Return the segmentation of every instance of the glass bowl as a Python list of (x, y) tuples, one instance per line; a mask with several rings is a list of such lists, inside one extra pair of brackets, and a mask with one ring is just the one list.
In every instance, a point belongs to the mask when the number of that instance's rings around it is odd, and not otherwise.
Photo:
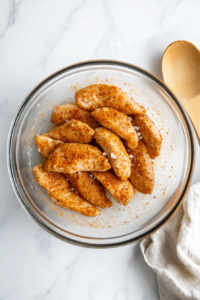
[[(22, 103), (12, 124), (9, 132), (7, 154), (10, 179), (16, 195), (25, 210), (41, 227), (54, 236), (64, 241), (80, 246), (98, 248), (115, 247), (134, 242), (154, 232), (166, 222), (178, 208), (186, 195), (191, 180), (194, 164), (194, 142), (190, 122), (183, 108), (177, 99), (164, 83), (154, 76), (146, 71), (133, 65), (116, 61), (102, 60), (83, 62), (70, 66), (58, 71), (47, 78), (34, 88)], [(119, 87), (136, 101), (147, 109), (148, 113), (160, 130), (163, 137), (163, 143), (160, 157), (154, 160), (155, 178), (155, 187), (152, 195), (144, 195), (137, 192), (131, 201), (127, 206), (121, 206), (113, 199), (113, 207), (102, 210), (100, 215), (96, 217), (86, 217), (69, 210), (56, 206), (49, 198), (45, 190), (39, 187), (32, 174), (32, 169), (36, 164), (44, 162), (35, 145), (34, 138), (37, 134), (47, 132), (55, 126), (49, 121), (53, 108), (59, 104), (70, 103), (75, 103), (74, 98), (75, 92), (79, 89), (93, 83), (100, 83), (113, 84)], [(108, 198), (112, 198), (108, 192)]]

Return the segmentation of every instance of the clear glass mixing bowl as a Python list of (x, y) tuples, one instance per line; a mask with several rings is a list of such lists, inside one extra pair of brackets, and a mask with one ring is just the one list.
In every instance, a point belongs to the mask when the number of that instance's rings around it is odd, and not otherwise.
[[(65, 68), (51, 75), (34, 88), (22, 103), (12, 124), (9, 132), (7, 153), (9, 173), (12, 185), (18, 199), (28, 214), (44, 229), (56, 237), (73, 244), (86, 247), (102, 248), (119, 246), (134, 242), (152, 233), (165, 223), (177, 209), (183, 200), (190, 183), (194, 165), (194, 142), (190, 122), (183, 108), (177, 99), (164, 83), (148, 72), (130, 64), (116, 61), (100, 60), (79, 63)], [(163, 144), (161, 154), (154, 162), (155, 176), (155, 187), (152, 195), (144, 195), (137, 193), (126, 207), (121, 206), (113, 200), (113, 207), (103, 210), (99, 216), (90, 218), (56, 206), (49, 198), (44, 189), (40, 188), (36, 182), (31, 171), (35, 165), (44, 161), (35, 146), (34, 137), (38, 134), (49, 131), (53, 126), (50, 121), (51, 112), (56, 105), (64, 103), (74, 103), (74, 94), (79, 89), (93, 83), (100, 83), (113, 84), (119, 87), (134, 99), (148, 109), (148, 113), (161, 131), (163, 138)], [(109, 193), (108, 197), (112, 199)]]

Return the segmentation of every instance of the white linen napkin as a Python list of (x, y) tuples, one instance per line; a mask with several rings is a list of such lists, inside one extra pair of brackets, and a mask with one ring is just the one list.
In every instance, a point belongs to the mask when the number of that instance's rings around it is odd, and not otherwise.
[(141, 242), (140, 247), (146, 262), (157, 274), (158, 286), (161, 300), (172, 300), (187, 299), (200, 300), (200, 181), (194, 185), (190, 187), (189, 191), (183, 203), (179, 209), (163, 227), (150, 236), (146, 238)]

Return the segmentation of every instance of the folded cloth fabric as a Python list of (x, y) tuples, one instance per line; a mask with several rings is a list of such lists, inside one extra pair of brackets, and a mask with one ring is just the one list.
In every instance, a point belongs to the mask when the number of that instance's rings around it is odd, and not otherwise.
[(150, 236), (146, 238), (141, 242), (140, 247), (146, 262), (157, 274), (158, 286), (161, 300), (172, 300), (187, 299), (200, 300), (200, 181), (194, 185), (190, 187), (189, 191), (183, 203), (179, 209), (163, 227)]

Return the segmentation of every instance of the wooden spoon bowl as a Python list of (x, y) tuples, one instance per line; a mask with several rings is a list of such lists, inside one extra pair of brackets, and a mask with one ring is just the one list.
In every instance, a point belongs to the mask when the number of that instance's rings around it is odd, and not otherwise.
[(163, 79), (167, 85), (171, 87), (171, 88), (178, 97), (185, 100), (193, 98), (200, 94), (200, 52), (198, 48), (191, 43), (184, 41), (176, 41), (168, 46), (163, 55), (162, 62), (162, 73)]
[(164, 82), (168, 85), (177, 96), (182, 103), (188, 113), (190, 117), (196, 132), (200, 144), (200, 52), (198, 48), (194, 45), (186, 41), (176, 41), (168, 46), (163, 55), (162, 62), (162, 74)]

